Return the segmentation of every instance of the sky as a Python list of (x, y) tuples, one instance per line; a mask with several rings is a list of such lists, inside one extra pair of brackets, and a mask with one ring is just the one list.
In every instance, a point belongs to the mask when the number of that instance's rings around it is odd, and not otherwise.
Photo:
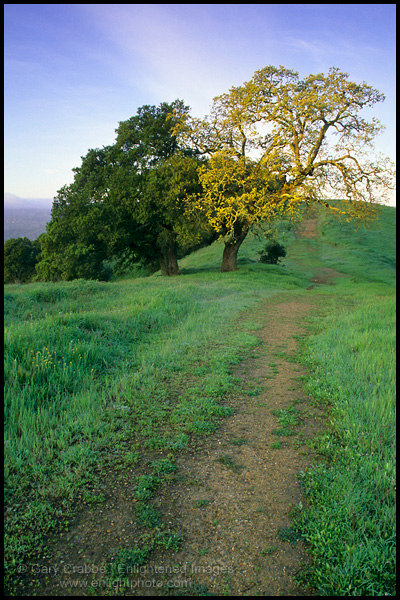
[(376, 116), (387, 128), (376, 140), (376, 149), (395, 160), (395, 4), (5, 4), (5, 190), (9, 197), (52, 199), (61, 187), (73, 181), (72, 168), (77, 167), (89, 149), (114, 144), (117, 125), (136, 114), (138, 108), (146, 104), (157, 105), (180, 98), (191, 107), (193, 116), (202, 117), (209, 113), (213, 98), (250, 79), (255, 71), (268, 65), (281, 66), (299, 71), (300, 77), (327, 71), (332, 65), (349, 74), (350, 81), (365, 81), (385, 94), (387, 101), (376, 105), (366, 116)]

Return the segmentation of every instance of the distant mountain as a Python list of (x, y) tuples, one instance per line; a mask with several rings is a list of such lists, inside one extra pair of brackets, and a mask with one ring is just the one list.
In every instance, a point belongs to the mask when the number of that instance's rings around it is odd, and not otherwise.
[(46, 225), (50, 218), (52, 203), (52, 199), (41, 199), (21, 198), (9, 193), (4, 193), (4, 241), (11, 238), (26, 237), (32, 241), (45, 231)]

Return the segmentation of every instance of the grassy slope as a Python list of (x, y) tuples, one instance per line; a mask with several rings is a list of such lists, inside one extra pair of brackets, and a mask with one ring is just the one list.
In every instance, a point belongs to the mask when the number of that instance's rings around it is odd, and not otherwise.
[[(174, 453), (216, 428), (221, 418), (230, 412), (227, 400), (235, 384), (229, 368), (257, 343), (255, 336), (232, 325), (241, 312), (261, 299), (284, 290), (302, 290), (309, 284), (304, 266), (288, 259), (286, 267), (262, 265), (256, 262), (260, 241), (247, 239), (240, 253), (239, 271), (220, 275), (221, 244), (200, 250), (180, 262), (185, 275), (174, 279), (154, 277), (109, 283), (83, 282), (5, 286), (6, 461), (7, 488), (6, 559), (10, 582), (21, 559), (39, 551), (43, 533), (60, 521), (66, 520), (78, 495), (88, 498), (89, 488), (104, 465), (140, 464), (147, 451), (159, 447)], [(383, 209), (381, 232), (363, 233), (357, 238), (335, 225), (321, 224), (321, 243), (313, 242), (325, 264), (351, 274), (351, 278), (328, 290), (332, 293), (325, 320), (314, 322), (315, 332), (303, 352), (312, 371), (308, 390), (318, 398), (332, 403), (332, 431), (320, 443), (320, 450), (326, 450), (328, 463), (304, 475), (304, 481), (314, 512), (301, 515), (303, 532), (321, 564), (314, 582), (324, 594), (349, 595), (371, 581), (374, 594), (391, 588), (391, 549), (393, 465), (392, 446), (393, 422), (391, 360), (389, 352), (392, 332), (393, 280), (392, 223), (395, 209)], [(332, 515), (337, 508), (329, 494), (333, 481), (342, 481), (341, 494), (347, 485), (346, 474), (355, 472), (354, 465), (366, 465), (365, 455), (369, 453), (368, 466), (351, 484), (352, 491), (365, 498), (350, 516), (358, 523), (369, 519), (373, 525), (363, 525), (359, 533), (369, 540), (365, 545), (360, 569), (368, 573), (367, 561), (378, 563), (380, 571), (364, 577), (360, 587), (346, 563), (355, 551), (340, 553), (328, 539), (343, 539), (344, 532), (357, 529), (348, 525), (349, 514), (344, 512), (337, 532), (324, 534), (324, 524), (334, 522)], [(302, 245), (287, 234), (294, 258), (302, 259)], [(364, 495), (365, 480), (375, 468), (376, 479)], [(373, 514), (364, 514), (374, 492)], [(383, 503), (388, 509), (382, 519), (376, 516)], [(385, 421), (375, 419), (377, 406)], [(363, 421), (354, 411), (357, 405), (363, 414)], [(376, 546), (383, 549), (378, 558), (374, 554)], [(389, 443), (381, 447), (382, 432)], [(341, 504), (354, 507), (355, 499)]]
[(349, 225), (343, 223), (339, 226), (324, 216), (319, 223), (320, 242), (317, 248), (326, 265), (348, 274), (349, 278), (336, 280), (336, 286), (330, 290), (331, 302), (325, 318), (313, 320), (314, 335), (307, 339), (302, 358), (310, 367), (310, 377), (306, 386), (308, 393), (320, 402), (330, 405), (330, 429), (314, 444), (325, 460), (302, 476), (305, 492), (311, 503), (311, 510), (299, 516), (297, 525), (310, 544), (317, 567), (308, 576), (320, 595), (394, 595), (395, 581), (395, 295), (395, 208), (384, 208), (380, 216), (381, 228), (354, 233)]

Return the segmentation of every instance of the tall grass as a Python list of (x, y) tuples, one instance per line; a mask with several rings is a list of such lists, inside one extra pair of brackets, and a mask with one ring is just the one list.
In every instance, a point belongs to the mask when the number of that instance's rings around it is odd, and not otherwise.
[(307, 574), (320, 595), (359, 596), (393, 595), (395, 583), (395, 426), (396, 418), (395, 395), (395, 305), (394, 301), (395, 267), (394, 243), (395, 209), (381, 209), (379, 229), (354, 232), (349, 225), (334, 222), (324, 215), (320, 222), (321, 243), (317, 244), (325, 263), (348, 274), (350, 279), (336, 280), (337, 285), (332, 289), (329, 309), (324, 317), (314, 320), (314, 335), (306, 340), (303, 357), (311, 372), (306, 388), (311, 396), (330, 407), (330, 426), (314, 445), (325, 460), (302, 474), (302, 481), (311, 506), (298, 520), (297, 527), (309, 543), (317, 566)]

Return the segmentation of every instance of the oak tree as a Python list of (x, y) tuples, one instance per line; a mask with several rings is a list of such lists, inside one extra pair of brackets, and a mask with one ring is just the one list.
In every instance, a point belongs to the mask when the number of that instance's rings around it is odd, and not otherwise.
[[(136, 190), (131, 210), (134, 219), (139, 223), (141, 232), (153, 235), (153, 251), (158, 253), (160, 267), (163, 275), (176, 275), (180, 272), (177, 261), (179, 248), (182, 252), (192, 243), (197, 242), (208, 225), (200, 213), (195, 214), (191, 207), (186, 201), (186, 197), (194, 194), (201, 195), (201, 185), (199, 180), (198, 167), (203, 163), (197, 157), (197, 153), (180, 143), (174, 131), (177, 121), (189, 110), (180, 99), (170, 104), (162, 102), (159, 107), (147, 106), (141, 107), (135, 116), (118, 125), (116, 147), (121, 153), (121, 161), (118, 177), (114, 177), (113, 191), (117, 190), (120, 197), (132, 199), (132, 191)], [(130, 177), (139, 174), (139, 184), (130, 184)]]
[[(207, 167), (202, 167), (200, 177), (204, 192), (197, 200), (197, 207), (205, 213), (211, 225), (223, 237), (225, 244), (221, 271), (229, 271), (237, 268), (237, 253), (248, 232), (255, 224), (281, 216), (296, 215), (304, 204), (321, 203), (330, 209), (346, 213), (348, 217), (368, 222), (374, 217), (374, 204), (382, 202), (393, 181), (393, 166), (387, 158), (373, 156), (374, 140), (384, 128), (374, 116), (368, 121), (360, 112), (384, 100), (384, 95), (366, 83), (355, 83), (348, 80), (348, 74), (332, 67), (326, 75), (321, 73), (301, 79), (296, 71), (280, 67), (269, 66), (255, 72), (251, 80), (215, 98), (209, 116), (204, 119), (192, 118), (188, 112), (181, 114), (175, 130), (185, 142), (211, 158)], [(346, 211), (335, 208), (324, 199), (333, 195), (349, 200)]]
[[(80, 278), (89, 279), (108, 279), (103, 262), (110, 257), (109, 250), (113, 243), (114, 227), (118, 221), (110, 203), (108, 193), (109, 187), (108, 182), (111, 170), (110, 163), (110, 146), (102, 149), (91, 149), (83, 159), (81, 167), (74, 168), (74, 180), (72, 184), (63, 186), (58, 192), (53, 203), (50, 221), (47, 225), (46, 232), (41, 239), (41, 259), (36, 268), (39, 279), (44, 281), (69, 280)], [(116, 231), (119, 241), (123, 231)]]
[(161, 162), (155, 167), (149, 170), (144, 180), (136, 215), (144, 224), (149, 223), (155, 238), (155, 243), (159, 253), (160, 268), (163, 275), (179, 275), (178, 256), (178, 249), (183, 253), (194, 244), (201, 241), (209, 228), (201, 212), (194, 210), (186, 199), (195, 195), (201, 195), (202, 191), (199, 179), (198, 169), (201, 163), (197, 158), (176, 154)]

